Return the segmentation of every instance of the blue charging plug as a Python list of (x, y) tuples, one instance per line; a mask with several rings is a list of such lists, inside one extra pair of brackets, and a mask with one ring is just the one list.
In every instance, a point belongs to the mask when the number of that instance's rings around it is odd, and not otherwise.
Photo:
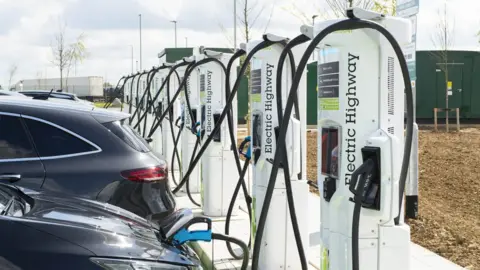
[(175, 245), (181, 245), (187, 242), (196, 241), (203, 241), (210, 242), (212, 239), (212, 232), (211, 230), (207, 230), (189, 231), (185, 228), (183, 228), (177, 232), (174, 236), (172, 242)]
[[(200, 217), (195, 217), (184, 220), (179, 220), (177, 224), (174, 225), (174, 227), (178, 227), (178, 229), (173, 235), (168, 237), (168, 238), (172, 244), (177, 246), (193, 241), (203, 241), (210, 242), (212, 239), (212, 227), (211, 220), (206, 217), (198, 216)], [(189, 227), (194, 224), (207, 224), (207, 230), (202, 230), (188, 231)]]
[(250, 159), (251, 159), (251, 145), (249, 145), (246, 152), (243, 152), (245, 145), (251, 141), (251, 136), (247, 136), (242, 142), (240, 146), (239, 147), (239, 153), (243, 155), (245, 158)]

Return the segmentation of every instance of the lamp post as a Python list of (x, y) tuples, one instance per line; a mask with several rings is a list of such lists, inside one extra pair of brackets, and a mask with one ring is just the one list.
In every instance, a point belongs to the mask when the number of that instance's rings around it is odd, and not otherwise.
[(237, 14), (236, 10), (237, 6), (237, 1), (235, 0), (233, 0), (234, 4), (234, 9), (233, 7), (234, 13), (233, 17), (234, 21), (234, 53), (237, 49), (237, 20), (236, 18)]
[(134, 61), (133, 52), (134, 50), (133, 45), (130, 45), (131, 49), (131, 71), (132, 75), (134, 71)]
[[(319, 15), (313, 15), (312, 18), (312, 26), (315, 27), (315, 18), (319, 17), (317, 16)], [(315, 61), (315, 49), (312, 54), (312, 61)]]
[(139, 51), (140, 49), (139, 62), (139, 70), (142, 70), (142, 33), (141, 18), (141, 14), (139, 14), (139, 26), (140, 42), (140, 47)]
[(185, 47), (188, 47), (188, 39), (189, 38), (185, 37)]
[(177, 21), (175, 20), (170, 21), (173, 23), (174, 23), (174, 27), (175, 39), (175, 48), (177, 48)]

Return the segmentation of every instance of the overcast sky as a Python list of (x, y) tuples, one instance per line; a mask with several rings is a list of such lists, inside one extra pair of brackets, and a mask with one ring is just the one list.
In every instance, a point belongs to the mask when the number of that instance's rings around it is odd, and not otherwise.
[[(152, 67), (158, 63), (157, 55), (164, 47), (174, 47), (174, 30), (171, 20), (177, 20), (177, 41), (179, 47), (185, 47), (187, 37), (189, 46), (233, 46), (233, 0), (227, 0), (40, 0), (0, 0), (0, 85), (7, 86), (9, 77), (9, 70), (12, 65), (18, 66), (18, 70), (13, 79), (14, 83), (21, 79), (33, 79), (41, 77), (59, 77), (58, 69), (51, 64), (52, 52), (50, 46), (58, 29), (59, 20), (67, 23), (66, 35), (67, 43), (73, 42), (81, 32), (86, 36), (85, 41), (89, 56), (83, 63), (77, 65), (76, 76), (102, 76), (114, 85), (119, 77), (131, 71), (131, 46), (133, 46), (135, 61), (139, 59), (139, 47), (138, 14), (142, 13), (143, 69)], [(252, 31), (252, 38), (260, 37), (267, 27), (267, 32), (294, 38), (299, 32), (299, 26), (303, 23), (300, 15), (294, 15), (302, 12), (309, 18), (323, 8), (325, 0), (295, 0), (296, 5), (301, 11), (292, 7), (293, 0), (250, 0), (252, 4), (252, 17), (260, 13)], [(454, 4), (449, 4), (449, 13), (455, 22), (454, 48), (462, 50), (479, 50), (479, 44), (475, 34), (480, 28), (480, 19), (477, 13), (480, 9), (480, 0), (454, 0)], [(438, 20), (437, 11), (444, 1), (440, 0), (420, 0), (421, 4), (418, 19), (417, 50), (434, 49), (430, 38)], [(244, 41), (240, 28), (237, 35), (239, 42)]]

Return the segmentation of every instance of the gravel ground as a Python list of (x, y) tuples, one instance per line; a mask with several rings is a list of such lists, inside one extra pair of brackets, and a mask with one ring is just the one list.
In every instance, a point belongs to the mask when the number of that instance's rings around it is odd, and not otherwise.
[[(419, 168), (420, 172), (419, 187), (419, 219), (409, 221), (412, 232), (412, 241), (468, 269), (480, 270), (480, 129), (469, 128), (457, 133), (450, 133), (426, 131), (421, 131), (419, 135)], [(308, 168), (307, 173), (309, 180), (317, 180), (317, 149), (316, 145), (317, 133), (311, 132), (307, 134), (308, 141), (307, 164)]]

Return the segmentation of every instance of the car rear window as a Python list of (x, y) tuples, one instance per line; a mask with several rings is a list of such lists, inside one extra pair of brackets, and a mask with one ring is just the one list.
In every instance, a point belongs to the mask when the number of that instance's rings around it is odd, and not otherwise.
[(21, 119), (15, 116), (0, 115), (0, 160), (5, 159), (14, 159), (29, 158), (36, 157), (35, 150), (29, 139), (24, 127), (22, 124)]
[(128, 145), (138, 151), (143, 152), (151, 152), (151, 147), (141, 135), (130, 126), (127, 124), (126, 119), (105, 123), (103, 125)]
[[(51, 93), (49, 97), (62, 99), (71, 100), (76, 100), (72, 97), (67, 95), (61, 95), (53, 93)], [(48, 95), (47, 93), (46, 95)]]

